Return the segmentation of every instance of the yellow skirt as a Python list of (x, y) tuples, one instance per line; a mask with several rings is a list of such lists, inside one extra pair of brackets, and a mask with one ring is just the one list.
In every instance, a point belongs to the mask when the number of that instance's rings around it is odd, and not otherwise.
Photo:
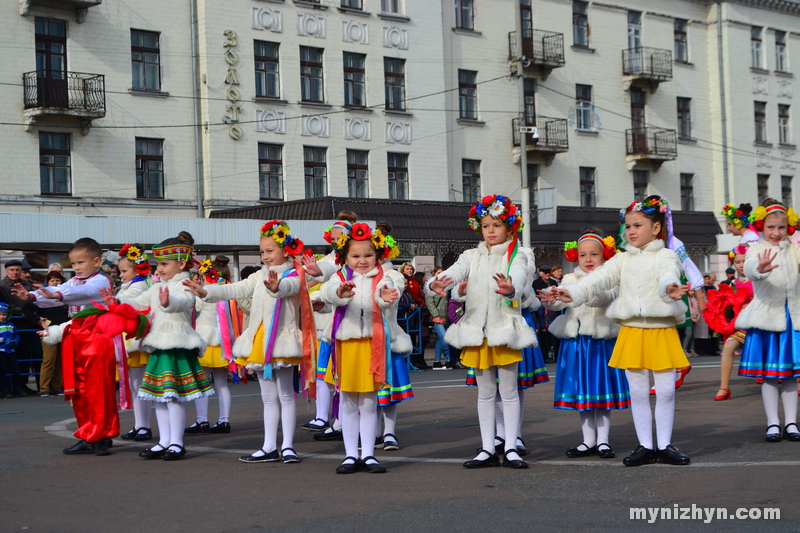
[(493, 366), (501, 366), (521, 361), (522, 357), (522, 351), (512, 349), (505, 345), (495, 346), (489, 347), (487, 339), (485, 339), (480, 347), (463, 347), (461, 355), (461, 361), (463, 365), (478, 369), (487, 369)]
[(199, 358), (199, 362), (202, 367), (209, 368), (227, 367), (229, 363), (224, 357), (221, 346), (208, 346), (203, 356)]
[(150, 354), (145, 352), (138, 351), (128, 352), (128, 366), (132, 368), (143, 367), (147, 366)]
[(612, 356), (609, 362), (610, 367), (625, 369), (643, 369), (659, 371), (684, 368), (690, 366), (682, 347), (676, 327), (660, 328), (641, 328), (622, 326), (615, 344)]
[[(358, 393), (378, 391), (383, 385), (374, 381), (374, 377), (369, 371), (371, 357), (372, 337), (365, 338), (336, 341), (336, 360), (340, 382), (340, 391)], [(329, 364), (326, 372), (325, 381), (334, 385), (333, 365)]]
[[(265, 360), (264, 345), (264, 329), (262, 324), (258, 329), (254, 338), (253, 345), (250, 355), (247, 359), (241, 358), (237, 358), (237, 364), (245, 367), (249, 364), (263, 365)], [(293, 358), (273, 358), (273, 364), (278, 361), (281, 361), (289, 365), (298, 365), (302, 363), (302, 357), (297, 357)]]

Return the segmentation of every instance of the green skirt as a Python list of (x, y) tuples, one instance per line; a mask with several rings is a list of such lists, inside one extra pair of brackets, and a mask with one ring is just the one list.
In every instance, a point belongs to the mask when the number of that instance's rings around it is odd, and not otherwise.
[(198, 350), (177, 349), (157, 350), (150, 355), (142, 384), (137, 395), (142, 399), (160, 402), (167, 402), (174, 399), (180, 402), (190, 401), (204, 396), (208, 396), (214, 393), (198, 360)]

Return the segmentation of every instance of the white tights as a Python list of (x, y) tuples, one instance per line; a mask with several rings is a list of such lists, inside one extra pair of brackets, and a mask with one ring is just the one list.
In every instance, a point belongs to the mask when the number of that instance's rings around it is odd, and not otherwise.
[[(395, 435), (397, 412), (398, 403), (393, 403), (388, 405), (378, 407), (377, 427), (376, 425), (377, 432), (376, 435), (383, 435), (390, 434)], [(384, 430), (381, 433), (381, 419), (383, 419)]]
[[(219, 405), (219, 414), (218, 423), (228, 422), (231, 408), (231, 393), (227, 382), (228, 376), (228, 367), (204, 368), (206, 379), (211, 381), (213, 375), (214, 388), (217, 394)], [(208, 418), (209, 396), (204, 396), (195, 400), (195, 404), (198, 422), (207, 422)]]
[(500, 435), (505, 439), (505, 450), (516, 450), (516, 439), (520, 414), (520, 404), (517, 389), (517, 377), (518, 363), (514, 362), (508, 365), (494, 366), (487, 369), (475, 369), (475, 373), (478, 390), (478, 414), (481, 436), (482, 448), (490, 453), (494, 453), (495, 422), (496, 418), (494, 402), (497, 390), (495, 375), (499, 378), (499, 392), (503, 405), (504, 435)]
[[(505, 422), (504, 420), (502, 399), (499, 392), (495, 396), (495, 412), (496, 430), (495, 435), (498, 436), (505, 435)], [(523, 417), (524, 415), (525, 389), (518, 389), (519, 405), (519, 423), (517, 427), (517, 438), (521, 438), (521, 429)]]
[(129, 376), (134, 415), (134, 428), (151, 428), (151, 417), (152, 401), (139, 398), (138, 393), (142, 383), (146, 369), (146, 367), (131, 367), (129, 370)]
[[(646, 448), (653, 449), (653, 425), (649, 393), (650, 385), (649, 376), (650, 370), (625, 370), (630, 389), (631, 401), (631, 410), (639, 443)], [(665, 449), (671, 442), (674, 419), (675, 393), (675, 371), (671, 369), (665, 371), (653, 372), (656, 392), (655, 420), (658, 449)]]
[[(186, 412), (183, 403), (173, 400), (165, 402), (155, 402), (155, 409), (159, 432), (159, 441), (158, 445), (163, 449), (170, 447), (172, 445), (183, 446), (183, 441), (184, 429), (186, 418)], [(174, 451), (179, 451), (179, 448), (172, 447)]]
[[(268, 454), (277, 449), (277, 437), (279, 422), (282, 426), (283, 439), (281, 449), (293, 448), (293, 440), (296, 421), (296, 405), (293, 384), (293, 367), (273, 368), (273, 379), (269, 380), (260, 375), (259, 382), (261, 389), (261, 394), (264, 405), (264, 430), (265, 436), (262, 450)], [(260, 451), (255, 453), (256, 457), (261, 455)]]
[(328, 416), (331, 401), (330, 386), (326, 381), (318, 379), (316, 381), (316, 415), (315, 419), (319, 419), (325, 421), (329, 421), (329, 414)]
[[(778, 379), (764, 378), (762, 386), (762, 396), (767, 418), (767, 425), (779, 425), (779, 411), (778, 407), (779, 399), (779, 395), (783, 404), (784, 416), (784, 421), (785, 425), (797, 422), (798, 397), (797, 393), (798, 387), (797, 382), (795, 378), (784, 378), (779, 386)], [(780, 433), (780, 428), (770, 428), (767, 433)], [(792, 433), (799, 430), (796, 428), (791, 428)]]
[(374, 455), (374, 447), (376, 438), (377, 400), (377, 391), (360, 393), (341, 391), (340, 414), (346, 457), (358, 457), (358, 438), (361, 437), (361, 459)]
[(583, 435), (583, 443), (587, 448), (591, 448), (596, 445), (600, 444), (604, 444), (608, 445), (611, 419), (611, 412), (607, 410), (592, 410), (590, 411), (581, 411), (580, 414), (581, 427)]

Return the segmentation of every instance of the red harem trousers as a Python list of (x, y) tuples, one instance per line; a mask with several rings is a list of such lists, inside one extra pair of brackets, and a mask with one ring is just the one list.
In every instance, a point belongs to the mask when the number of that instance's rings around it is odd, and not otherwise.
[(71, 399), (78, 426), (75, 437), (91, 443), (119, 436), (120, 430), (115, 387), (116, 383), (115, 360), (113, 340), (94, 332), (71, 328), (64, 332), (62, 351), (62, 359), (65, 399)]

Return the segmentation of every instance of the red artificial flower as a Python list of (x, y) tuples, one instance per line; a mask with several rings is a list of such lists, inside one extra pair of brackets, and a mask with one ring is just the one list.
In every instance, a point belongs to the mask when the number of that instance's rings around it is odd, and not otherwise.
[(735, 213), (735, 214), (737, 217), (741, 217), (743, 214), (744, 213), (740, 210), (736, 210)]
[(371, 238), (371, 231), (369, 226), (365, 223), (357, 223), (352, 226), (351, 234), (352, 238), (359, 241), (366, 240)]
[(149, 263), (147, 262), (143, 262), (136, 265), (135, 264), (135, 269), (138, 275), (146, 275), (150, 273), (151, 272), (151, 268)]
[(508, 210), (508, 215), (515, 215), (517, 211), (517, 206), (513, 205)]
[(487, 206), (491, 204), (494, 201), (495, 197), (493, 196), (485, 196), (481, 201), (482, 204)]
[(578, 253), (576, 248), (571, 248), (565, 251), (565, 257), (568, 261), (573, 262), (578, 262)]
[(206, 282), (209, 283), (216, 283), (219, 277), (219, 274), (214, 270), (212, 269), (205, 273), (204, 277)]
[(262, 226), (261, 231), (262, 233), (266, 233), (275, 225), (281, 223), (276, 219), (266, 223)]
[(330, 231), (325, 231), (323, 235), (323, 239), (326, 240), (324, 241), (330, 244), (332, 241)]
[(522, 222), (520, 217), (517, 217), (514, 222), (512, 226), (512, 228), (514, 231), (518, 231), (521, 226)]
[(127, 244), (123, 246), (120, 251), (119, 254), (121, 256), (127, 255), (127, 253), (128, 249), (132, 246), (129, 244)]
[(789, 226), (787, 229), (788, 235), (793, 235), (796, 231), (797, 228), (794, 226)]
[(764, 229), (764, 222), (763, 220), (760, 220), (753, 222), (753, 226), (758, 232), (763, 233)]
[(470, 218), (474, 217), (477, 213), (477, 209), (476, 206), (472, 206), (472, 207), (470, 210), (469, 216)]
[(615, 249), (608, 246), (604, 246), (603, 254), (604, 258), (604, 259), (608, 260), (612, 258), (617, 253)]
[(290, 243), (284, 245), (284, 251), (290, 255), (295, 256), (299, 254), (303, 251), (304, 246), (303, 242), (299, 239), (295, 239)]

